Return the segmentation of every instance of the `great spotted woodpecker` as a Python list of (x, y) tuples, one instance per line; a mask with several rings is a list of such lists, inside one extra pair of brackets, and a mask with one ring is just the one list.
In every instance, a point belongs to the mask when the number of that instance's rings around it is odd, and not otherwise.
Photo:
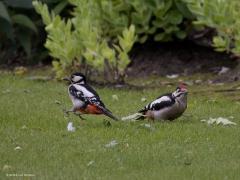
[(97, 114), (95, 115), (103, 114), (113, 119), (114, 120), (119, 120), (112, 113), (111, 111), (107, 109), (97, 93), (92, 87), (88, 85), (86, 81), (86, 77), (81, 73), (76, 72), (78, 73), (73, 73), (70, 78), (64, 78), (64, 80), (66, 80), (70, 82), (71, 83), (68, 88), (68, 93), (73, 105), (72, 109), (66, 112), (75, 112), (73, 113), (79, 112), (81, 116), (81, 114)]
[(122, 118), (122, 120), (138, 120), (142, 119), (147, 118), (154, 120), (173, 120), (179, 117), (183, 114), (187, 107), (187, 94), (188, 92), (185, 84), (180, 84), (173, 93), (171, 93), (165, 94), (159, 97), (155, 100), (148, 104), (142, 109), (135, 114), (127, 117)]

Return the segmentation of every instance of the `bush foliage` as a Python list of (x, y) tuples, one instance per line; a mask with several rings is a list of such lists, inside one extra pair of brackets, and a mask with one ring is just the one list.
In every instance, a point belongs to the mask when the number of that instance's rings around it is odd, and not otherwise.
[[(29, 61), (35, 61), (38, 60), (38, 62), (47, 55), (46, 50), (42, 46), (45, 37), (42, 27), (41, 19), (37, 15), (32, 5), (32, 0), (20, 0), (22, 1), (14, 0), (4, 0), (0, 2), (0, 51), (0, 63), (11, 63), (12, 59), (21, 56), (21, 61), (23, 59), (28, 61), (27, 63), (33, 63)], [(56, 13), (60, 13), (67, 5), (67, 0), (44, 0)]]
[[(57, 15), (53, 12), (49, 12), (48, 7), (40, 2), (36, 1), (33, 3), (37, 12), (41, 14), (43, 21), (46, 25), (46, 30), (48, 34), (47, 40), (45, 45), (50, 50), (50, 54), (56, 59), (53, 63), (54, 70), (56, 71), (57, 78), (60, 78), (74, 70), (76, 68), (80, 68), (84, 65), (90, 66), (102, 71), (106, 68), (115, 74), (109, 77), (115, 77), (115, 80), (119, 81), (123, 81), (125, 73), (124, 72), (126, 67), (130, 61), (127, 53), (130, 51), (135, 41), (135, 27), (132, 25), (123, 29), (122, 33), (115, 37), (115, 39), (111, 41), (105, 35), (104, 29), (102, 25), (101, 11), (98, 7), (97, 1), (92, 1), (84, 0), (80, 1), (76, 0), (70, 0), (71, 3), (76, 6), (73, 13), (73, 17), (66, 20)], [(94, 12), (88, 9), (95, 9)]]
[(239, 54), (240, 50), (240, 38), (238, 17), (240, 17), (239, 10), (240, 6), (237, 0), (231, 0), (229, 1), (223, 0), (150, 0), (146, 1), (142, 0), (100, 0), (102, 1), (94, 0), (90, 1), (86, 0), (69, 0), (69, 3), (74, 6), (71, 18), (64, 18), (60, 16), (53, 11), (49, 12), (48, 7), (37, 0), (33, 2), (36, 11), (41, 15), (46, 26), (46, 30), (48, 34), (47, 40), (45, 45), (50, 51), (51, 56), (55, 58), (53, 62), (53, 66), (58, 78), (60, 78), (76, 69), (89, 67), (93, 67), (101, 71), (111, 71), (110, 77), (114, 77), (114, 80), (123, 81), (125, 76), (125, 70), (130, 61), (128, 54), (135, 42), (144, 43), (147, 39), (151, 39), (162, 42), (176, 39), (185, 39), (192, 28), (196, 27), (200, 28), (210, 27), (216, 29), (216, 34), (212, 40), (212, 45), (218, 51), (225, 51)]
[(149, 1), (141, 0), (124, 1), (120, 0), (104, 0), (99, 3), (99, 7), (103, 15), (104, 21), (107, 27), (107, 32), (109, 36), (113, 37), (120, 33), (124, 28), (130, 24), (134, 24), (136, 28), (136, 32), (138, 36), (138, 42), (144, 43), (149, 37), (153, 37), (157, 41), (167, 41), (172, 40), (174, 36), (183, 40), (186, 36), (186, 26), (181, 26), (184, 20), (195, 18), (183, 2), (180, 0), (147, 0)]
[(217, 35), (213, 39), (213, 45), (217, 51), (224, 51), (231, 52), (235, 54), (240, 55), (240, 30), (239, 32), (240, 26), (240, 4), (238, 0), (200, 0), (202, 1), (196, 0), (184, 0), (191, 11), (196, 17), (196, 21), (194, 21), (194, 25), (209, 27), (213, 28), (217, 31)]
[(41, 15), (46, 26), (46, 30), (49, 34), (45, 45), (49, 49), (52, 56), (56, 59), (53, 63), (58, 79), (75, 69), (86, 64), (99, 70), (110, 70), (117, 81), (123, 81), (125, 74), (125, 70), (130, 61), (128, 55), (135, 41), (143, 43), (151, 36), (157, 41), (168, 41), (175, 37), (182, 39), (186, 37), (186, 31), (185, 26), (180, 26), (185, 19), (192, 19), (193, 17), (191, 13), (181, 1), (167, 0), (160, 1), (156, 0), (145, 1), (137, 0), (133, 1), (109, 0), (104, 0), (100, 1), (96, 0), (91, 1), (83, 0), (69, 0), (70, 3), (75, 6), (72, 18), (66, 19), (62, 18), (53, 12), (49, 12), (47, 6), (37, 1), (33, 3), (37, 12)]

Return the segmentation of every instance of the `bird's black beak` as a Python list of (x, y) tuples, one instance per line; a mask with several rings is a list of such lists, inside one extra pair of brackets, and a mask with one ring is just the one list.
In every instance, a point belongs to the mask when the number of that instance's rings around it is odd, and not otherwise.
[(71, 82), (70, 78), (66, 77), (61, 80), (64, 80), (70, 82)]

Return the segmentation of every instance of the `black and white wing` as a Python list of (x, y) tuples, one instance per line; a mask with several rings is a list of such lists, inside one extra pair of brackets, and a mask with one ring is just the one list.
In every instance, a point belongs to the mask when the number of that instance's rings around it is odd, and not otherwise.
[(107, 109), (97, 93), (93, 88), (86, 84), (82, 85), (74, 85), (70, 86), (69, 91), (70, 94), (76, 98), (84, 102), (86, 107), (89, 104), (95, 105), (106, 115), (115, 120), (117, 120), (119, 119), (114, 116), (113, 116), (111, 111)]
[(159, 97), (155, 100), (148, 104), (141, 110), (139, 112), (143, 113), (149, 110), (156, 111), (160, 110), (167, 107), (171, 106), (175, 103), (175, 99), (172, 96), (172, 94), (166, 94), (164, 95)]
[(83, 93), (80, 89), (73, 85), (70, 85), (69, 88), (69, 94), (76, 99), (80, 100), (81, 101), (86, 103), (87, 101), (87, 100)]

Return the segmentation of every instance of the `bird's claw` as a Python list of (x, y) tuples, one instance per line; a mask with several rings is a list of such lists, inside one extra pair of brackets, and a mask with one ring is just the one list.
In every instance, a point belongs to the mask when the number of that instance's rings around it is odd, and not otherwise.
[(80, 118), (82, 120), (87, 120), (81, 116), (81, 115), (77, 113), (73, 113)]
[(63, 108), (63, 112), (65, 117), (69, 117), (69, 113), (72, 111), (64, 109)]

